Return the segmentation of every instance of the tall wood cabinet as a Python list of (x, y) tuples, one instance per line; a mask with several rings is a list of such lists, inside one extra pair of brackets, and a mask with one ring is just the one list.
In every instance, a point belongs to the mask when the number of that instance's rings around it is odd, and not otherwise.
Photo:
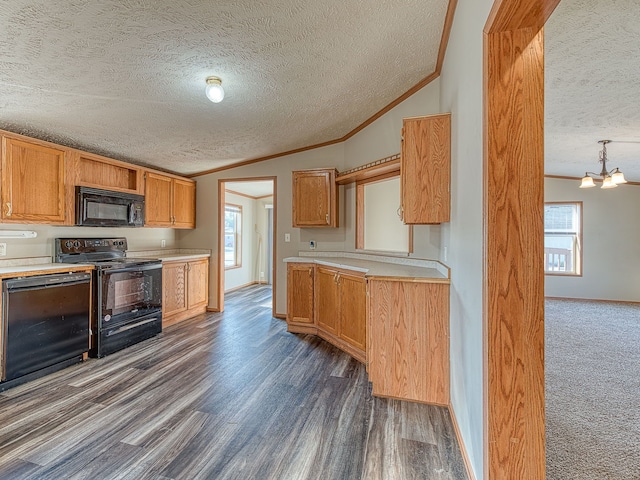
[(299, 263), (289, 263), (287, 269), (287, 319), (288, 331), (299, 333), (316, 333), (314, 317), (314, 276), (315, 268), (313, 264)]
[(163, 262), (162, 274), (163, 280), (163, 302), (162, 306), (163, 326), (167, 326), (206, 311), (208, 300), (208, 276), (209, 258), (180, 261)]
[(293, 188), (292, 203), (292, 221), (293, 227), (338, 227), (338, 189), (336, 183), (337, 170), (333, 169), (312, 169), (314, 170), (292, 171)]
[(195, 228), (195, 182), (148, 171), (145, 175), (145, 226), (183, 228)]
[(1, 197), (2, 201), (1, 216), (3, 222), (64, 224), (65, 220), (65, 154), (64, 150), (3, 136), (2, 143), (1, 184), (2, 188)]
[(401, 178), (401, 207), (404, 224), (436, 224), (450, 221), (450, 114), (440, 114), (429, 116), (403, 119), (400, 172)]

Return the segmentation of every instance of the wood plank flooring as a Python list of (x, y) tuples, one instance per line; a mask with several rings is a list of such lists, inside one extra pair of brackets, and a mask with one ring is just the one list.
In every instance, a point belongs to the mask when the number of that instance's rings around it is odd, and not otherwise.
[(159, 336), (102, 359), (94, 359), (0, 393), (0, 479), (372, 479), (467, 479), (447, 409), (372, 397), (364, 366), (317, 337), (287, 333), (284, 322), (271, 317), (271, 292), (268, 286), (257, 286), (227, 294), (224, 314), (205, 314), (169, 327)]

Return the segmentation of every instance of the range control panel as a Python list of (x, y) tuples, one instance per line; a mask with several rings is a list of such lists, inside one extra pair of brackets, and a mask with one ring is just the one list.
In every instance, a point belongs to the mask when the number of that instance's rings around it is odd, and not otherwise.
[(56, 238), (54, 247), (57, 254), (75, 254), (101, 252), (126, 252), (127, 248), (127, 240), (123, 237), (117, 238)]

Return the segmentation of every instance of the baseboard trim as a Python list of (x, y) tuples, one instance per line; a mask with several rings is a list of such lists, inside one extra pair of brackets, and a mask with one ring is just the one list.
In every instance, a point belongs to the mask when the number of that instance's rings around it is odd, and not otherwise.
[(219, 313), (220, 311), (220, 309), (216, 307), (207, 307), (206, 310), (208, 312)]
[(274, 318), (283, 319), (281, 320), (286, 320), (286, 314), (276, 313), (274, 316)]
[(477, 480), (473, 470), (470, 459), (468, 455), (467, 450), (462, 437), (452, 404), (449, 402), (448, 408), (456, 436), (461, 452), (469, 480)]
[(225, 294), (233, 292), (240, 289), (254, 285), (256, 285), (261, 284), (257, 281), (254, 281), (238, 286), (232, 288), (224, 291)]
[(561, 300), (580, 301), (587, 302), (610, 303), (615, 303), (636, 305), (640, 305), (640, 302), (636, 301), (615, 300), (599, 299), (585, 298), (567, 297), (545, 296), (544, 299), (555, 300)]

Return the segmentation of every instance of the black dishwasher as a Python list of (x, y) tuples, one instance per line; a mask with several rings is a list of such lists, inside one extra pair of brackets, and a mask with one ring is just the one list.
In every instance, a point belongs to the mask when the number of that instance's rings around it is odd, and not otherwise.
[[(54, 274), (3, 280), (3, 353), (4, 375), (2, 379), (6, 382), (21, 378), (29, 380), (82, 360), (82, 354), (89, 350), (90, 273)], [(0, 390), (14, 386), (2, 383)], [(15, 385), (24, 382), (10, 382)]]

